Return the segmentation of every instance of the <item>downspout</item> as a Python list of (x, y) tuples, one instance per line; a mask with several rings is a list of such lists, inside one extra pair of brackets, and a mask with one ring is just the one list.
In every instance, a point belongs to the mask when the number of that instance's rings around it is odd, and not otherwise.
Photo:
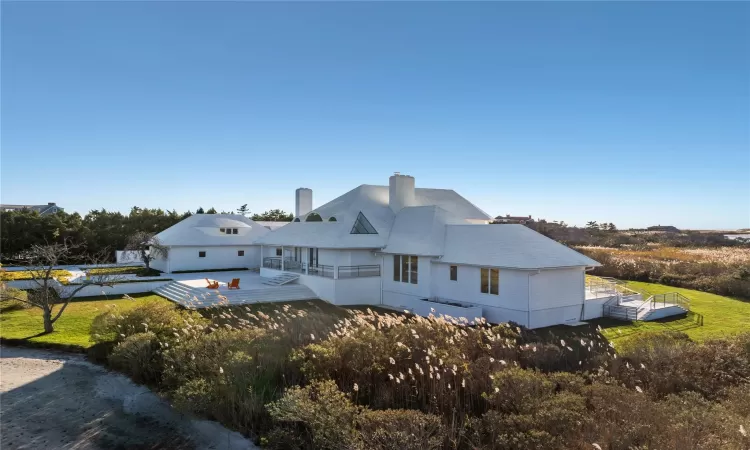
[[(381, 269), (380, 292), (380, 305), (383, 305), (383, 277), (384, 275)], [(384, 254), (381, 253), (381, 268), (384, 269)]]

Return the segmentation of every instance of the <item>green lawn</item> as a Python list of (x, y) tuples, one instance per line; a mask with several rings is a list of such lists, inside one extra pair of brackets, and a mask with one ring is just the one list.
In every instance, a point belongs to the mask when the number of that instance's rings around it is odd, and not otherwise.
[[(645, 300), (649, 295), (671, 292), (678, 292), (691, 300), (691, 312), (687, 317), (676, 319), (667, 319), (650, 322), (636, 322), (630, 323), (612, 320), (601, 320), (591, 322), (600, 326), (604, 329), (604, 335), (611, 340), (616, 341), (638, 332), (645, 331), (666, 331), (671, 330), (685, 332), (692, 340), (699, 341), (715, 338), (750, 330), (750, 302), (694, 290), (673, 287), (654, 283), (638, 282), (627, 282), (626, 286), (643, 294)], [(697, 317), (695, 313), (701, 314), (703, 318), (703, 327), (697, 324)]]
[[(33, 279), (32, 273), (31, 271), (12, 271), (0, 270), (0, 281), (27, 280)], [(51, 275), (53, 277), (65, 279), (71, 277), (71, 273), (66, 270), (52, 270)], [(37, 278), (41, 278), (43, 274), (44, 270), (34, 270), (33, 276), (35, 274)]]
[(55, 325), (55, 331), (51, 334), (36, 336), (43, 331), (43, 323), (40, 308), (5, 310), (0, 309), (0, 335), (1, 339), (23, 340), (30, 344), (57, 346), (69, 346), (84, 349), (93, 345), (89, 335), (90, 325), (95, 317), (106, 310), (109, 305), (115, 305), (121, 310), (129, 309), (149, 301), (169, 302), (158, 295), (144, 294), (133, 294), (132, 297), (136, 300), (129, 300), (118, 297), (110, 298), (99, 297), (71, 302)]

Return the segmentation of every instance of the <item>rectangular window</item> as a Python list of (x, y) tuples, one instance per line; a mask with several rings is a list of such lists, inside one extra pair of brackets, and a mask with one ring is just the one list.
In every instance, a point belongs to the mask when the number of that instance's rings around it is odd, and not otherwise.
[(204, 251), (199, 251), (199, 257), (204, 258), (202, 257), (206, 257), (206, 252)]
[(399, 283), (400, 279), (400, 275), (401, 271), (400, 272), (401, 260), (401, 256), (399, 255), (393, 255), (393, 269), (394, 267), (393, 280)]
[(499, 270), (497, 269), (481, 268), (481, 282), (480, 291), (483, 293), (488, 293), (494, 295), (499, 295)]
[(225, 228), (220, 228), (220, 232), (223, 233), (225, 232)]
[(276, 256), (282, 256), (282, 249), (280, 248), (276, 248)]
[(410, 281), (408, 281), (412, 284), (417, 284), (418, 282), (418, 257), (416, 256), (411, 256), (409, 257), (410, 261)]
[(393, 255), (393, 280), (397, 282), (409, 283), (414, 284), (418, 284), (418, 257), (409, 255)]
[(244, 250), (239, 250), (238, 252), (238, 256), (244, 256)]
[(404, 283), (408, 283), (409, 277), (409, 257), (405, 255), (401, 255), (402, 262), (401, 263), (401, 279), (400, 281)]
[(233, 228), (232, 230), (232, 234), (238, 234), (238, 230), (237, 228)]
[(453, 281), (457, 281), (457, 270), (459, 268), (455, 265), (451, 265), (450, 268), (450, 280)]

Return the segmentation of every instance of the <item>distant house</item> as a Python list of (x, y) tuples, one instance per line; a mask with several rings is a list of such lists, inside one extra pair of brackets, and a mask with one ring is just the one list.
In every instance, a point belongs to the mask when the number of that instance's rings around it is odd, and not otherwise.
[(524, 225), (529, 223), (534, 222), (531, 215), (527, 216), (513, 216), (509, 215), (503, 216), (498, 216), (494, 218), (494, 223), (508, 224), (520, 224)]
[(12, 211), (22, 211), (24, 210), (35, 211), (42, 215), (55, 214), (55, 213), (64, 211), (64, 209), (58, 206), (53, 201), (45, 205), (30, 205), (8, 204), (0, 204), (0, 210), (5, 212)]
[(677, 228), (673, 226), (664, 226), (658, 225), (656, 226), (652, 226), (647, 228), (647, 231), (659, 232), (678, 233), (681, 231)]

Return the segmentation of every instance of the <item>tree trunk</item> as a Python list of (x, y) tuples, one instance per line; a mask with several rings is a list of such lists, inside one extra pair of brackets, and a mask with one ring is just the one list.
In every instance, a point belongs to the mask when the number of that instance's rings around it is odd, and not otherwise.
[(47, 333), (51, 333), (55, 330), (53, 328), (52, 315), (51, 311), (47, 309), (44, 309), (43, 313), (44, 325), (44, 332)]

